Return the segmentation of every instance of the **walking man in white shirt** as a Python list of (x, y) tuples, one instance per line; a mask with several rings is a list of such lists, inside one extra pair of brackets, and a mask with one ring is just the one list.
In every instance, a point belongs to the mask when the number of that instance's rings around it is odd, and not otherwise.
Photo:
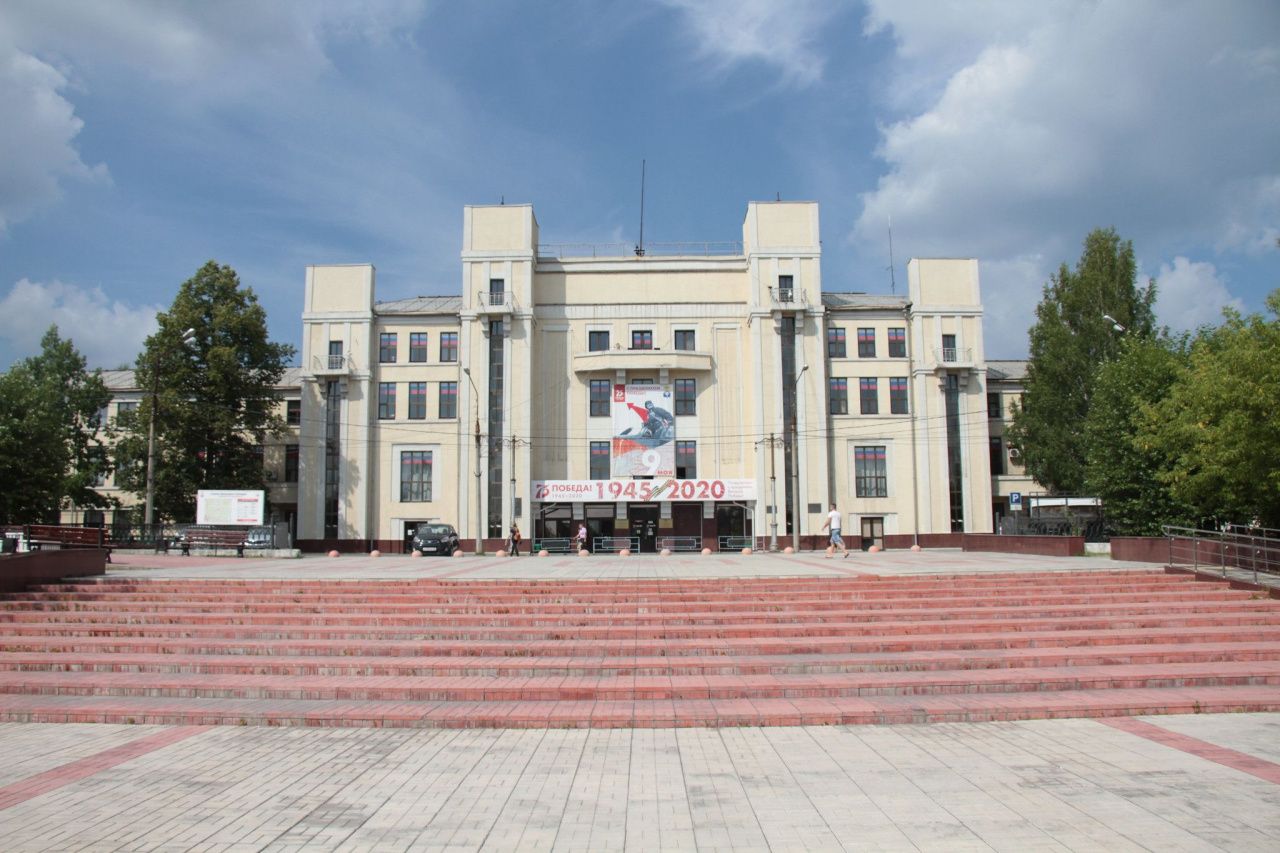
[(827, 519), (822, 528), (824, 530), (830, 529), (830, 542), (833, 547), (838, 547), (842, 553), (844, 558), (848, 559), (849, 553), (841, 536), (842, 516), (835, 503), (831, 503)]

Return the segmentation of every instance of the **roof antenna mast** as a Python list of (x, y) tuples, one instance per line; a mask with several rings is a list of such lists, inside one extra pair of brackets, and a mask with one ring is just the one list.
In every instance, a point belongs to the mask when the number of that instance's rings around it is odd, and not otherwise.
[(894, 261), (892, 237), (892, 226), (891, 215), (888, 215), (888, 222), (889, 257), (890, 261), (889, 270), (891, 278), (891, 293), (896, 296), (896, 284), (894, 268)]
[(635, 248), (635, 255), (638, 257), (645, 255), (643, 236), (644, 222), (645, 177), (646, 165), (646, 161), (642, 158), (642, 173), (640, 203), (640, 222), (639, 241)]

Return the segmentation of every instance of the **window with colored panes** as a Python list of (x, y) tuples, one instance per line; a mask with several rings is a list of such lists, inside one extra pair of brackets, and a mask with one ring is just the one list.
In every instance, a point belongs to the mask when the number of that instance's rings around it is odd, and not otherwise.
[(862, 498), (887, 497), (887, 473), (886, 448), (882, 446), (855, 447), (855, 482), (856, 496)]
[(286, 425), (300, 425), (301, 421), (301, 400), (286, 400)]
[(888, 331), (888, 355), (892, 358), (905, 358), (907, 354), (906, 351), (906, 335), (905, 328), (890, 328)]
[(633, 330), (631, 333), (631, 350), (649, 350), (653, 348), (653, 335), (652, 330)]
[(857, 332), (858, 352), (858, 358), (872, 358), (876, 357), (875, 344), (875, 332), (874, 328), (858, 328)]
[(860, 397), (860, 410), (861, 414), (878, 414), (878, 380), (874, 378), (862, 378), (859, 383)]
[(696, 380), (692, 378), (677, 378), (674, 383), (675, 389), (674, 414), (679, 415), (696, 415)]
[(454, 332), (444, 332), (440, 334), (440, 362), (456, 362), (458, 359), (458, 333)]
[(830, 327), (827, 331), (827, 346), (829, 358), (845, 358), (847, 355), (846, 336), (846, 330), (842, 327)]
[(589, 351), (608, 351), (610, 344), (610, 332), (605, 330), (588, 331), (588, 337)]
[(892, 414), (909, 414), (908, 400), (907, 378), (890, 378), (889, 383), (891, 411)]
[(691, 351), (695, 350), (695, 330), (676, 330), (674, 333), (674, 349), (684, 351)]
[(395, 363), (397, 359), (397, 345), (398, 337), (397, 333), (381, 333), (379, 337), (379, 363)]
[(396, 383), (379, 383), (378, 394), (378, 415), (379, 419), (394, 419), (396, 416)]
[(432, 500), (432, 451), (401, 451), (400, 466), (400, 501), (405, 502), (423, 502)]
[(439, 383), (439, 419), (457, 419), (458, 407), (458, 383), (454, 381), (447, 381)]
[(675, 445), (675, 456), (676, 478), (681, 479), (697, 479), (696, 458), (696, 442), (691, 440), (676, 440)]
[(829, 379), (829, 410), (831, 415), (841, 415), (848, 414), (848, 387), (846, 378), (833, 377)]
[(408, 389), (408, 418), (416, 420), (427, 418), (427, 382), (410, 382)]
[(424, 363), (428, 361), (428, 334), (424, 332), (415, 332), (410, 334), (410, 348), (409, 361), (412, 363)]
[(606, 379), (592, 379), (589, 383), (590, 398), (589, 405), (589, 415), (593, 417), (604, 417), (610, 415), (610, 382)]
[(605, 480), (610, 479), (610, 445), (608, 441), (591, 441), (589, 451), (589, 478), (593, 480)]

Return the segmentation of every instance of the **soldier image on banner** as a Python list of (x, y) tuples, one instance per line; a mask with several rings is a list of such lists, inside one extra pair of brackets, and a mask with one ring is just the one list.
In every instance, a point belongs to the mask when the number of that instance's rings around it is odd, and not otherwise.
[(614, 433), (611, 456), (611, 477), (641, 476), (672, 477), (675, 473), (675, 419), (670, 409), (672, 396), (671, 385), (649, 384), (614, 384), (612, 410)]

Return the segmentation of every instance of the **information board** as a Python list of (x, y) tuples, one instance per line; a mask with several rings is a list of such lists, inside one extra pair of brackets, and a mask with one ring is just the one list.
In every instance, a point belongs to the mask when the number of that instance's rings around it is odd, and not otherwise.
[(265, 494), (262, 490), (200, 490), (197, 494), (197, 504), (196, 523), (202, 525), (231, 525), (260, 526), (264, 524)]

